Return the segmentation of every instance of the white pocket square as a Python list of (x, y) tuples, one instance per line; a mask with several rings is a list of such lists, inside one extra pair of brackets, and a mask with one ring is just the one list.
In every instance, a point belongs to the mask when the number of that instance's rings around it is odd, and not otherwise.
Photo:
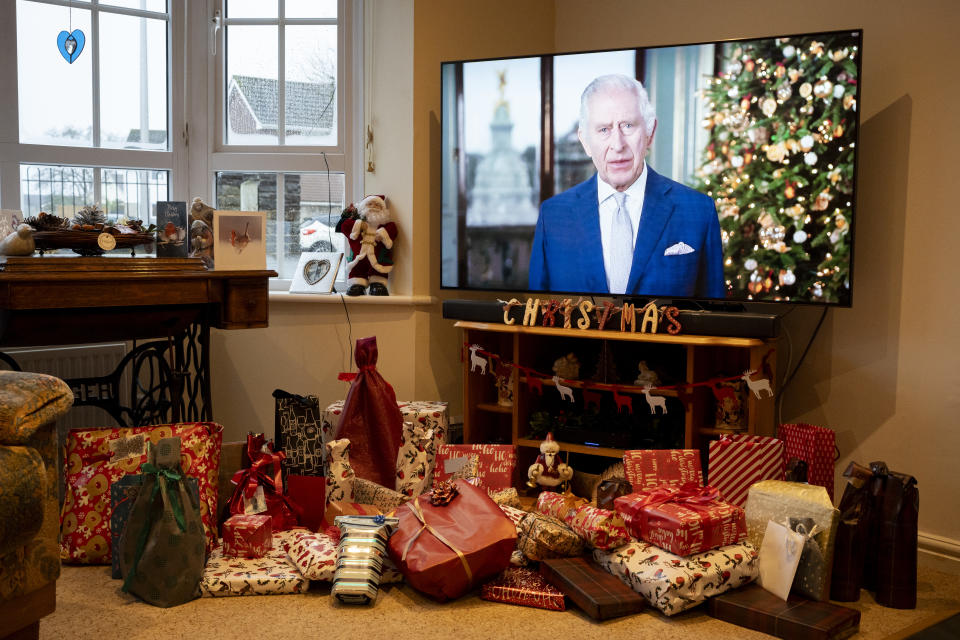
[(667, 256), (670, 255), (682, 255), (692, 253), (696, 250), (683, 242), (680, 242), (671, 246), (666, 249), (663, 255)]

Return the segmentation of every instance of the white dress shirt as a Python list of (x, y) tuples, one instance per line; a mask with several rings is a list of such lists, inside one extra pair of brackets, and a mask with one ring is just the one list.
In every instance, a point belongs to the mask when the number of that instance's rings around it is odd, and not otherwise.
[[(613, 259), (613, 251), (611, 245), (613, 233), (613, 220), (617, 210), (616, 200), (613, 196), (616, 190), (597, 176), (598, 190), (599, 217), (604, 264), (607, 277), (608, 290), (612, 293), (625, 293), (625, 291), (613, 291), (611, 287), (610, 276)], [(634, 234), (633, 239), (633, 248), (635, 245), (644, 199), (648, 171), (645, 163), (644, 168), (635, 182), (625, 191), (626, 195), (625, 205), (631, 220)]]

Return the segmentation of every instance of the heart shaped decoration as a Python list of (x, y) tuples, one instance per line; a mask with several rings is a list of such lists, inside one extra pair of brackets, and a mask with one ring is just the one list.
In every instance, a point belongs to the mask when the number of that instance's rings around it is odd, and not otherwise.
[(328, 259), (318, 260), (310, 260), (304, 265), (303, 272), (305, 282), (309, 285), (314, 285), (320, 282), (329, 272), (331, 268), (331, 263)]
[(85, 37), (83, 33), (79, 28), (71, 32), (61, 31), (57, 38), (58, 48), (61, 54), (67, 62), (72, 64), (77, 58), (83, 50), (85, 43)]

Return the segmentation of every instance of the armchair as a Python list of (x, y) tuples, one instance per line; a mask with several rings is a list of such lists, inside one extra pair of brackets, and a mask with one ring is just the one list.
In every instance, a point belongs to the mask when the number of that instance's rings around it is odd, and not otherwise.
[(52, 376), (0, 370), (0, 638), (37, 638), (39, 631), (39, 619), (55, 609), (55, 583), (60, 571), (58, 533), (59, 529), (57, 440), (53, 422), (70, 408), (74, 396), (66, 383)]

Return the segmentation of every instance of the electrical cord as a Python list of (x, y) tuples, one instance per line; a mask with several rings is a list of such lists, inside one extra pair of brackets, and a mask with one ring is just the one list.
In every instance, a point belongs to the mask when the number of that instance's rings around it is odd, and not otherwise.
[[(824, 306), (823, 311), (811, 335), (792, 372), (789, 371), (789, 359), (788, 362), (788, 374), (784, 382), (780, 387), (777, 412), (778, 416), (778, 425), (781, 421), (782, 417), (782, 404), (785, 393), (790, 384), (796, 375), (809, 351), (825, 319), (829, 307)], [(790, 347), (792, 357), (792, 341)], [(789, 333), (787, 333), (788, 341), (790, 340)]]
[(351, 371), (353, 368), (353, 355), (352, 324), (348, 308), (345, 301), (345, 296), (341, 293), (339, 296), (344, 309), (346, 319), (348, 327), (348, 341), (347, 345), (349, 364), (347, 371)]

